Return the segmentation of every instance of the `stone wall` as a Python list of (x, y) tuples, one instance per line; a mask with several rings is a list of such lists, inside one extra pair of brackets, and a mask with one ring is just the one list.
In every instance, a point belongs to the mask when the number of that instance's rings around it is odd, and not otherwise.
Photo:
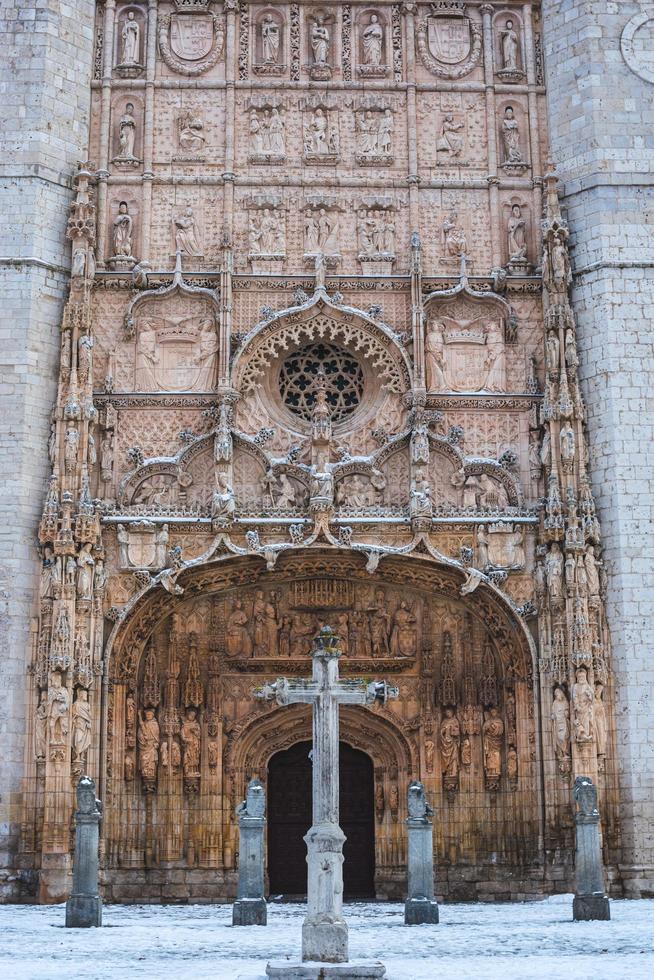
[(651, 52), (654, 33), (654, 13), (648, 4), (602, 0), (544, 0), (543, 11), (549, 111), (553, 157), (562, 181), (563, 202), (572, 232), (575, 310), (577, 315), (582, 380), (587, 411), (593, 489), (599, 505), (609, 583), (608, 608), (617, 691), (616, 717), (619, 758), (623, 853), (622, 874), (627, 895), (651, 895), (654, 889), (654, 704), (650, 696), (654, 675), (647, 637), (654, 605), (654, 503), (650, 478), (654, 461), (654, 316), (654, 69)]
[[(47, 447), (50, 413), (56, 392), (60, 315), (68, 278), (69, 252), (65, 236), (72, 173), (78, 160), (86, 154), (93, 37), (94, 0), (78, 0), (74, 4), (50, 0), (4, 0), (0, 8), (0, 176), (3, 220), (0, 227), (0, 293), (3, 298), (3, 314), (0, 324), (0, 463), (2, 470), (0, 501), (0, 684), (3, 694), (0, 704), (0, 869), (13, 867), (19, 827), (25, 732), (25, 675), (30, 649), (30, 624), (38, 582), (35, 543), (48, 469)], [(0, 879), (0, 897), (21, 894), (15, 877), (7, 872)]]

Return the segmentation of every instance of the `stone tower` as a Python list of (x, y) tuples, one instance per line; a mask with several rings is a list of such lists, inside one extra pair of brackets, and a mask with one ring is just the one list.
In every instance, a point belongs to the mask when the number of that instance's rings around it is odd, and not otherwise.
[[(15, 868), (21, 813), (21, 794), (25, 749), (25, 679), (34, 637), (32, 626), (39, 574), (33, 559), (34, 543), (49, 466), (47, 450), (52, 409), (57, 388), (61, 314), (68, 283), (70, 252), (65, 234), (74, 171), (88, 150), (88, 126), (93, 52), (95, 3), (91, 0), (41, 3), (9, 0), (0, 11), (0, 143), (2, 202), (0, 269), (3, 310), (1, 327), (0, 448), (2, 463), (2, 485), (0, 493), (0, 678), (3, 694), (0, 703), (1, 752), (0, 757), (0, 869)], [(0, 876), (0, 894), (9, 897), (19, 894), (15, 883), (5, 885)]]

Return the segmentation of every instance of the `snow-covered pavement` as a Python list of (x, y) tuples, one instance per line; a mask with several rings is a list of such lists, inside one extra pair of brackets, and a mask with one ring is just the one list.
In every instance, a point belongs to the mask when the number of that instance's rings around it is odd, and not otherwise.
[[(350, 957), (383, 959), (389, 980), (645, 980), (654, 980), (654, 900), (611, 902), (611, 922), (575, 923), (571, 920), (572, 896), (561, 896), (539, 903), (519, 905), (456, 904), (440, 906), (441, 922), (436, 926), (404, 927), (401, 904), (347, 904), (345, 912), (350, 928)], [(65, 930), (63, 906), (0, 906), (0, 977), (4, 980), (127, 980), (144, 977), (154, 980), (262, 980), (267, 959), (298, 958), (304, 905), (270, 905), (267, 927), (231, 927), (231, 906), (105, 906), (103, 929)]]

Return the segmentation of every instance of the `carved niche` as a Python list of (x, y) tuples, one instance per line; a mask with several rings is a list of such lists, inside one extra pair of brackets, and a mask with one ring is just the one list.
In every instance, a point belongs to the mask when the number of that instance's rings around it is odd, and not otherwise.
[(254, 95), (247, 102), (249, 138), (248, 162), (254, 164), (280, 163), (286, 159), (286, 118), (282, 101), (274, 96), (264, 96)]
[(460, 79), (474, 70), (481, 62), (483, 43), (481, 24), (466, 15), (466, 4), (461, 0), (437, 0), (431, 4), (432, 13), (419, 23), (417, 34), (417, 47), (420, 58), (424, 66), (431, 74), (444, 79)]
[(358, 257), (363, 273), (370, 272), (374, 274), (392, 274), (395, 257), (396, 212), (391, 200), (373, 198), (363, 201), (357, 213), (357, 233)]
[(359, 12), (356, 23), (357, 35), (356, 55), (357, 61), (357, 75), (361, 78), (385, 78), (389, 73), (389, 29), (387, 19), (382, 10), (376, 9), (365, 9)]
[(286, 30), (283, 15), (278, 9), (268, 7), (257, 12), (253, 24), (252, 47), (252, 70), (255, 75), (276, 77), (286, 73)]
[(354, 109), (356, 132), (356, 163), (361, 166), (387, 166), (394, 162), (393, 146), (394, 116), (389, 100), (380, 99), (376, 96), (364, 96), (355, 103)]
[(112, 140), (113, 154), (112, 163), (119, 169), (123, 171), (138, 168), (141, 162), (143, 111), (142, 101), (138, 95), (129, 95), (118, 98), (114, 103), (112, 109)]
[(530, 219), (530, 209), (524, 198), (514, 195), (503, 204), (505, 238), (504, 247), (504, 252), (507, 268), (510, 274), (517, 275), (528, 275), (532, 267), (529, 258), (531, 236)]
[(322, 165), (334, 165), (340, 158), (340, 146), (339, 127), (337, 103), (333, 100), (321, 95), (313, 95), (299, 101), (303, 124), (303, 160), (307, 163)]
[(183, 0), (173, 0), (175, 11), (160, 17), (158, 21), (160, 52), (167, 67), (178, 74), (194, 77), (206, 72), (215, 66), (223, 54), (225, 35), (225, 22), (223, 16), (213, 13), (209, 9), (209, 0), (189, 4)]
[(495, 72), (499, 79), (506, 83), (518, 83), (523, 81), (525, 77), (524, 40), (522, 21), (517, 11), (509, 11), (505, 10), (496, 14), (493, 19), (494, 49)]
[(122, 8), (119, 15), (116, 19), (116, 30), (114, 48), (116, 53), (115, 74), (123, 78), (138, 78), (145, 70), (146, 18), (145, 13), (141, 7), (134, 5), (129, 5)]
[(335, 29), (336, 17), (330, 12), (321, 8), (308, 13), (306, 19), (307, 57), (306, 62), (310, 78), (315, 81), (327, 81), (331, 79), (335, 62)]
[(286, 252), (286, 210), (279, 195), (254, 195), (245, 201), (248, 218), (248, 257), (254, 274), (267, 273), (278, 273), (282, 271)]
[(507, 104), (501, 104), (499, 111), (499, 128), (501, 167), (507, 174), (522, 175), (527, 171), (529, 165), (525, 155), (524, 145), (525, 135), (525, 114), (520, 105), (513, 101)]

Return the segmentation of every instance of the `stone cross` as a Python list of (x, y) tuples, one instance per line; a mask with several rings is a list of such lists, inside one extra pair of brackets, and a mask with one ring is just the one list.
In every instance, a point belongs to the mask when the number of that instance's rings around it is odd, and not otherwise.
[(102, 903), (98, 890), (98, 853), (99, 825), (102, 815), (102, 803), (96, 798), (94, 781), (89, 776), (81, 776), (76, 789), (77, 805), (75, 816), (76, 833), (73, 869), (73, 891), (66, 904), (66, 913), (65, 926), (75, 928), (98, 927), (102, 925)]
[(597, 806), (597, 791), (591, 779), (586, 776), (579, 776), (574, 780), (573, 795), (577, 808), (575, 815), (576, 833), (576, 846), (575, 865), (576, 885), (573, 903), (573, 920), (578, 921), (610, 919), (610, 905), (604, 889), (603, 867), (599, 831), (599, 812)]
[(278, 679), (276, 683), (265, 685), (254, 695), (263, 700), (276, 700), (279, 705), (298, 703), (311, 704), (313, 709), (313, 824), (306, 835), (308, 874), (307, 914), (302, 927), (302, 961), (341, 963), (348, 961), (348, 929), (342, 915), (343, 883), (343, 844), (346, 838), (339, 825), (339, 705), (344, 704), (366, 705), (377, 701), (383, 703), (398, 696), (398, 690), (380, 681), (366, 685), (357, 680), (339, 680), (338, 660), (341, 654), (338, 636), (326, 625), (316, 638), (311, 653), (313, 663), (312, 680)]
[(407, 795), (408, 815), (406, 822), (408, 837), (408, 858), (407, 862), (408, 882), (408, 893), (405, 905), (405, 924), (412, 925), (427, 923), (438, 923), (439, 919), (438, 905), (434, 899), (433, 870), (433, 843), (432, 810), (426, 799), (423, 784), (418, 781), (412, 781), (409, 786)]
[(265, 926), (267, 922), (267, 907), (264, 894), (263, 844), (265, 800), (264, 788), (259, 780), (253, 778), (248, 784), (245, 800), (235, 808), (239, 824), (239, 873), (237, 893), (237, 900), (233, 906), (233, 926), (258, 925)]

